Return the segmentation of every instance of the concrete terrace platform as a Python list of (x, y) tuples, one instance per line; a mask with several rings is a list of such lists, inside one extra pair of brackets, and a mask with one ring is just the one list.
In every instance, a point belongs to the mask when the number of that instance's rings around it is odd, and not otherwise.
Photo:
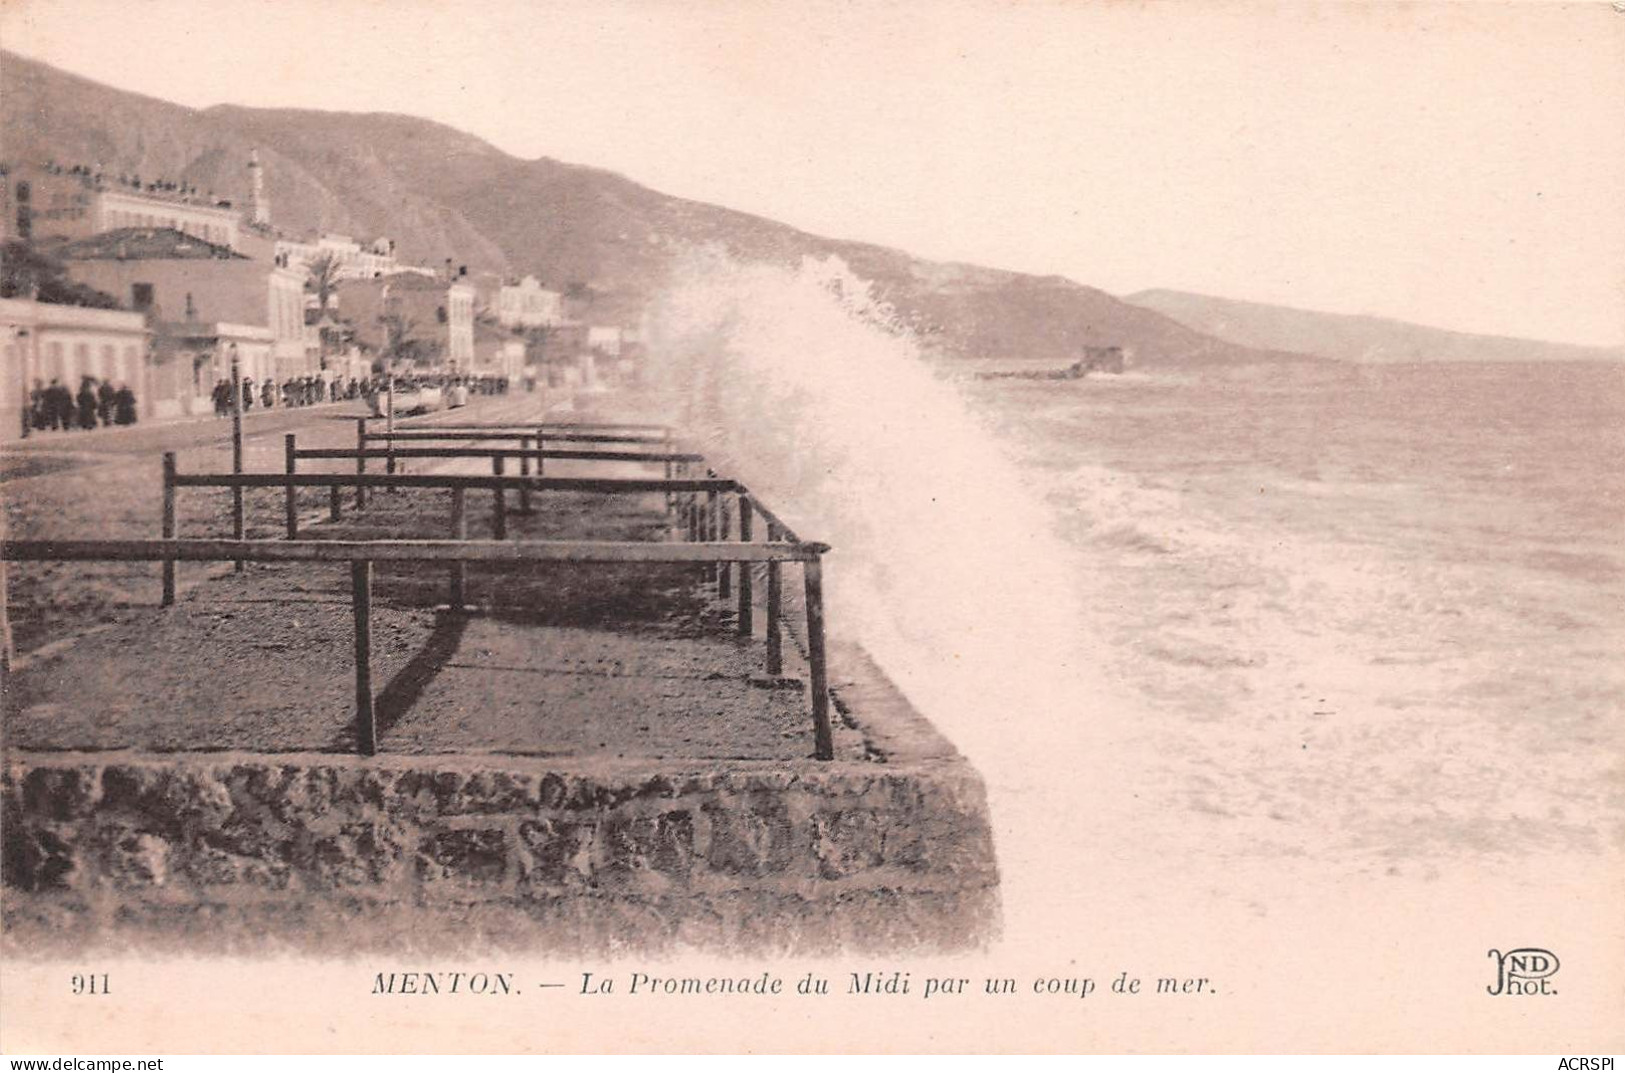
[[(354, 755), (352, 629), (347, 570), (252, 564), (240, 575), (185, 564), (178, 606), (147, 609), (26, 662), (5, 688), (4, 948), (25, 956), (109, 943), (202, 952), (523, 949), (561, 951), (656, 950), (676, 946), (777, 953), (955, 949), (986, 943), (998, 923), (997, 875), (981, 780), (855, 646), (830, 645), (836, 759), (814, 761), (806, 669), (793, 636), (784, 643), (786, 684), (764, 689), (763, 608), (751, 639), (736, 636), (732, 608), (694, 565), (551, 564), (468, 570), (469, 614), (448, 611), (446, 567), (378, 566), (372, 624), (379, 755)], [(524, 515), (510, 498), (510, 538), (670, 539), (663, 498), (547, 493)], [(379, 493), (362, 513), (306, 528), (307, 539), (446, 536), (450, 517), (445, 492)], [(469, 495), (469, 537), (489, 536), (489, 495)], [(785, 567), (786, 594), (799, 591), (799, 568)], [(300, 501), (313, 515), (325, 511), (325, 493)]]

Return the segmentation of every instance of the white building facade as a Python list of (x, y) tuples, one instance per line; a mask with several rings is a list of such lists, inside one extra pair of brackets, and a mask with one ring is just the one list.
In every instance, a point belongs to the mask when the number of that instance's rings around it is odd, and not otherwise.
[(83, 375), (128, 386), (136, 393), (140, 416), (148, 415), (147, 367), (151, 332), (140, 313), (86, 308), (16, 299), (0, 299), (0, 412), (5, 413), (4, 436), (20, 432), (20, 416), (36, 383), (48, 386), (53, 379), (75, 391)]
[(105, 190), (98, 193), (94, 201), (92, 226), (95, 233), (134, 227), (173, 229), (214, 244), (233, 249), (240, 247), (239, 214), (232, 209), (146, 196), (120, 190)]
[(472, 367), (475, 355), (474, 334), (475, 304), (477, 293), (473, 285), (462, 282), (454, 282), (447, 290), (447, 359), (454, 368), (465, 369)]
[(527, 276), (515, 284), (504, 284), (499, 288), (496, 312), (499, 323), (506, 328), (527, 328), (556, 325), (562, 321), (562, 294), (542, 288), (535, 276)]
[(347, 235), (325, 232), (312, 241), (278, 240), (275, 252), (291, 267), (307, 272), (309, 265), (325, 257), (331, 257), (337, 267), (337, 279), (367, 279), (380, 278), (401, 272), (412, 272), (431, 277), (435, 275), (434, 270), (416, 266), (402, 265), (397, 261), (393, 240), (381, 237), (365, 245)]

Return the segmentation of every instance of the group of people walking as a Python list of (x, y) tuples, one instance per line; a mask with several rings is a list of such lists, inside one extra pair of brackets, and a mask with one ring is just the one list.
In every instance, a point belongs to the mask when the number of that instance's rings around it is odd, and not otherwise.
[[(505, 376), (462, 374), (427, 374), (403, 374), (395, 377), (394, 386), (397, 391), (415, 391), (426, 387), (446, 389), (458, 387), (464, 388), (469, 394), (482, 395), (499, 395), (508, 393), (511, 378)], [(389, 388), (387, 378), (375, 377), (363, 391), (369, 394), (385, 391)]]
[[(27, 431), (83, 429), (88, 430), (114, 425), (131, 425), (137, 422), (137, 398), (127, 384), (83, 375), (77, 393), (54, 377), (48, 384), (36, 378), (23, 417)], [(241, 381), (241, 409), (303, 406), (372, 397), (389, 389), (386, 377), (326, 379), (314, 376), (285, 380), (280, 386), (268, 378), (259, 383), (245, 376)], [(396, 390), (408, 390), (423, 386), (461, 387), (474, 394), (505, 394), (509, 387), (508, 377), (432, 375), (396, 378)], [(219, 380), (211, 392), (216, 416), (228, 416), (233, 409), (233, 390), (230, 380)]]
[[(241, 405), (244, 412), (259, 407), (269, 409), (278, 406), (293, 407), (360, 398), (367, 386), (356, 378), (328, 380), (311, 376), (286, 380), (279, 386), (269, 377), (257, 383), (251, 376), (241, 379)], [(213, 389), (212, 396), (216, 416), (226, 416), (232, 412), (233, 390), (230, 380), (219, 380)]]
[[(327, 380), (320, 377), (309, 376), (285, 380), (279, 386), (270, 378), (257, 382), (251, 377), (241, 378), (241, 408), (246, 412), (257, 408), (294, 407), (367, 398), (388, 391), (388, 379), (382, 376)], [(492, 395), (505, 394), (510, 386), (508, 377), (488, 376), (423, 375), (397, 377), (394, 384), (398, 391), (414, 390), (424, 386), (464, 386), (470, 393)], [(233, 388), (230, 380), (220, 379), (211, 392), (216, 416), (228, 416), (233, 410)]]
[(54, 377), (48, 385), (37, 378), (30, 393), (27, 420), (31, 430), (65, 430), (77, 428), (88, 430), (114, 425), (132, 425), (137, 421), (137, 405), (135, 393), (127, 385), (85, 375), (76, 394)]

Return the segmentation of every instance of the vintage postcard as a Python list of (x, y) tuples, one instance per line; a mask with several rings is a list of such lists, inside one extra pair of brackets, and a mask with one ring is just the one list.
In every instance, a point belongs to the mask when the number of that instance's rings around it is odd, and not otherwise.
[(1607, 3), (673, 3), (0, 0), (0, 494), (5, 508), (0, 1038), (8, 1054), (377, 1052), (1531, 1052), (1594, 1055), (1625, 1047), (1625, 7)]

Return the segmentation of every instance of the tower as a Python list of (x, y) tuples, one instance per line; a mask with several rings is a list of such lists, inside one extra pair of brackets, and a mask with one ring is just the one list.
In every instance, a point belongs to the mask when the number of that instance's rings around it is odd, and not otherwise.
[(250, 177), (250, 202), (252, 222), (257, 225), (268, 226), (270, 221), (269, 202), (264, 187), (263, 169), (258, 158), (257, 149), (252, 149), (248, 165)]

